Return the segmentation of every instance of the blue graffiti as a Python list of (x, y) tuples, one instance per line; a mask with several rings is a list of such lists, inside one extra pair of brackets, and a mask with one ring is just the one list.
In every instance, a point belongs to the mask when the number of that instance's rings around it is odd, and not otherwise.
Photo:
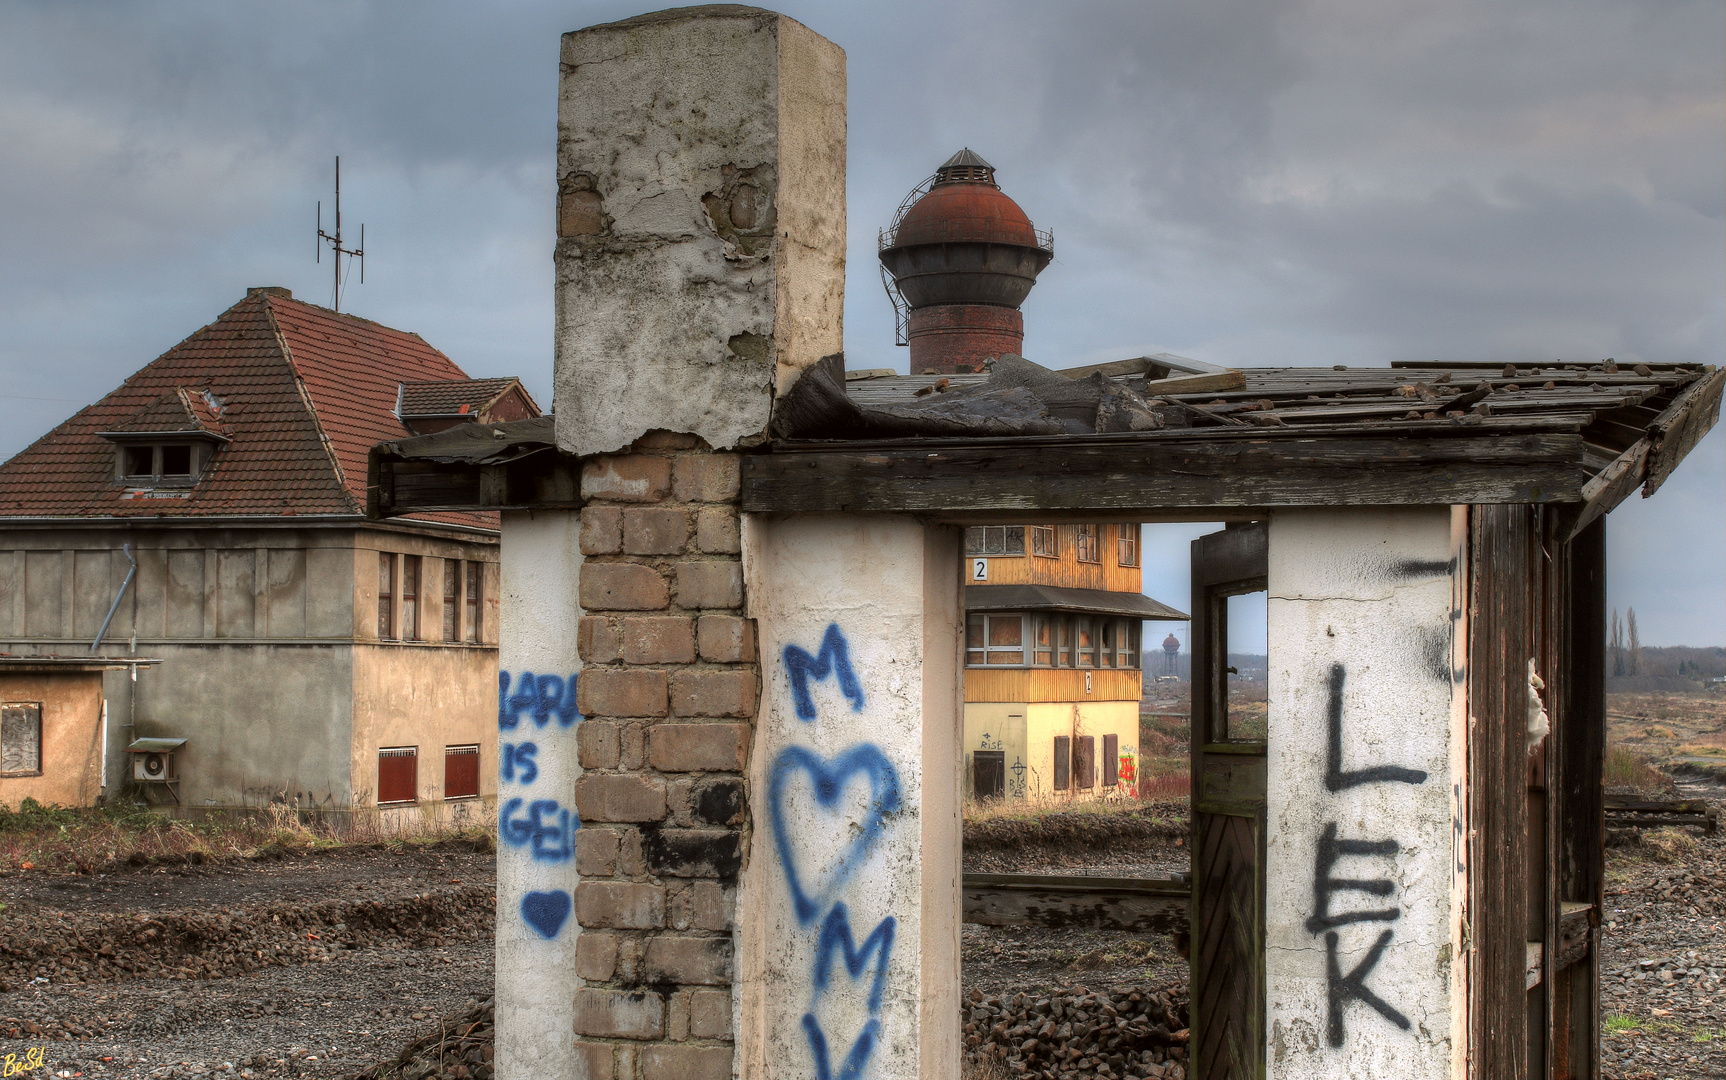
[(555, 675), (536, 675), (523, 671), (515, 682), (515, 691), (511, 693), (511, 674), (500, 670), (498, 723), (500, 730), (514, 730), (520, 722), (522, 712), (528, 712), (536, 725), (543, 729), (554, 715), (562, 727), (569, 728), (581, 719), (577, 706), (577, 676), (573, 674), (566, 679)]
[[(845, 882), (880, 836), (888, 816), (900, 810), (900, 783), (895, 768), (878, 747), (861, 743), (842, 752), (830, 762), (809, 749), (798, 746), (786, 747), (775, 760), (768, 781), (769, 808), (777, 852), (785, 870), (798, 919), (805, 925), (812, 923), (831, 895)], [(816, 803), (830, 812), (836, 810), (847, 779), (859, 773), (869, 781), (872, 790), (867, 813), (828, 882), (812, 891), (801, 878), (796, 865), (782, 803), (789, 775), (799, 770), (807, 771), (813, 781)]]
[(805, 722), (816, 720), (817, 711), (807, 683), (811, 678), (820, 682), (832, 673), (842, 694), (850, 701), (853, 712), (860, 712), (864, 706), (864, 693), (849, 661), (847, 640), (835, 624), (830, 624), (825, 632), (819, 652), (813, 655), (797, 645), (786, 645), (783, 651), (783, 659), (789, 675), (796, 715)]
[(524, 785), (534, 783), (540, 770), (535, 759), (538, 751), (538, 746), (530, 741), (518, 744), (500, 743), (500, 776), (503, 781), (520, 783)]
[(543, 937), (548, 940), (556, 937), (569, 916), (572, 906), (572, 899), (570, 893), (560, 890), (547, 891), (530, 891), (523, 896), (520, 906), (522, 918)]
[(813, 1014), (804, 1014), (802, 1022), (814, 1059), (816, 1080), (854, 1080), (861, 1076), (880, 1034), (881, 1023), (878, 1018), (871, 1018), (865, 1025), (837, 1073), (832, 1070), (826, 1038)]
[(518, 817), (525, 800), (518, 797), (506, 801), (499, 817), (499, 838), (514, 847), (526, 847), (534, 860), (556, 862), (566, 861), (573, 856), (573, 834), (580, 826), (579, 818), (569, 810), (561, 807), (555, 800), (541, 799), (527, 803), (527, 812)]
[(854, 983), (863, 977), (871, 954), (875, 955), (875, 972), (868, 999), (870, 1018), (846, 1055), (837, 1074), (833, 1072), (827, 1038), (814, 1014), (813, 1007), (801, 1018), (820, 1080), (849, 1080), (860, 1075), (871, 1055), (880, 1034), (880, 1022), (876, 1015), (880, 1009), (896, 927), (896, 919), (887, 916), (865, 939), (860, 947), (855, 945), (845, 904), (836, 902), (825, 920), (817, 946), (813, 978), (814, 996), (818, 1000), (828, 989), (835, 957), (842, 960), (846, 973)]

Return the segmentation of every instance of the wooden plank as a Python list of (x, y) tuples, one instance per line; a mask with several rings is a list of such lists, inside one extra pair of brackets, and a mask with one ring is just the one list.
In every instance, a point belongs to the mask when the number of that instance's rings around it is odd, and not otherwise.
[(1148, 379), (1139, 384), (1133, 385), (1134, 389), (1147, 396), (1181, 395), (1230, 391), (1240, 389), (1246, 385), (1246, 376), (1236, 369), (1217, 373), (1168, 376), (1161, 379)]
[(1374, 437), (1105, 442), (1020, 440), (979, 447), (970, 441), (927, 448), (881, 445), (863, 450), (777, 449), (772, 454), (745, 456), (742, 465), (742, 509), (751, 512), (924, 512), (988, 510), (1089, 511), (1168, 508), (1579, 502), (1589, 476), (1581, 464), (1585, 448), (1580, 436), (1567, 434), (1472, 438), (1412, 439)]
[(1682, 460), (1718, 421), (1723, 390), (1726, 386), (1726, 370), (1717, 370), (1686, 387), (1650, 427), (1653, 450), (1649, 458), (1643, 496), (1648, 498), (1661, 486)]
[(979, 925), (1078, 928), (1174, 934), (1187, 932), (1190, 886), (1179, 878), (1116, 878), (1014, 874), (967, 874), (962, 879), (963, 921)]
[(1584, 505), (1576, 519), (1570, 525), (1564, 537), (1565, 542), (1573, 539), (1598, 518), (1612, 510), (1640, 486), (1645, 476), (1646, 462), (1652, 446), (1648, 439), (1642, 439), (1620, 455), (1600, 473), (1584, 485), (1581, 492)]

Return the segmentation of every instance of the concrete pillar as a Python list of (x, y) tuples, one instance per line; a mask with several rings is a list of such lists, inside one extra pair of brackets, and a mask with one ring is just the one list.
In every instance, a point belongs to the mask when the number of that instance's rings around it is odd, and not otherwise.
[(739, 1075), (753, 1079), (854, 1076), (899, 1080), (951, 1080), (959, 1066), (960, 747), (962, 692), (959, 680), (962, 609), (957, 529), (926, 528), (915, 519), (832, 516), (748, 521), (744, 546), (749, 602), (762, 642), (763, 702), (749, 768), (754, 835), (738, 908)]
[(564, 35), (559, 100), (555, 395), (558, 445), (579, 455), (616, 452), (653, 428), (695, 434), (715, 449), (726, 449), (766, 429), (775, 387), (782, 393), (805, 367), (841, 349), (845, 231), (845, 67), (843, 50), (789, 18), (758, 9), (715, 4), (655, 13)]
[(501, 533), (501, 596), (499, 638), (498, 828), (496, 950), (496, 1075), (503, 1079), (577, 1076), (573, 1033), (575, 1002), (579, 985), (576, 960), (580, 930), (573, 912), (577, 881), (576, 851), (580, 837), (574, 794), (581, 771), (576, 750), (579, 729), (577, 628), (581, 613), (577, 588), (583, 559), (578, 542), (580, 519), (574, 512), (505, 513)]
[(1462, 834), (1466, 728), (1464, 511), (1443, 508), (1351, 509), (1281, 512), (1272, 518), (1269, 541), (1269, 717), (1266, 975), (1269, 1076), (1282, 1080), (1317, 1080), (1346, 1076), (1431, 1080), (1465, 1075), (1466, 836)]

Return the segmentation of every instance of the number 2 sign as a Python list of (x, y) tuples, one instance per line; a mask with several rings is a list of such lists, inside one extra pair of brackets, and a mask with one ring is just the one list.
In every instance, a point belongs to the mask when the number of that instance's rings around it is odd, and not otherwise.
[(972, 572), (972, 581), (986, 581), (988, 577), (988, 560), (984, 558), (973, 559)]

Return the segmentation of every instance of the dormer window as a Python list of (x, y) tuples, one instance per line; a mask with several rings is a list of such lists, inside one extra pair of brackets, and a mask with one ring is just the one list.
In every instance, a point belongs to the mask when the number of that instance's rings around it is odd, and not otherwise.
[(195, 485), (220, 447), (228, 441), (224, 402), (210, 391), (178, 388), (144, 407), (113, 430), (99, 433), (115, 445), (115, 481), (130, 489), (189, 488)]
[(121, 479), (127, 484), (135, 486), (153, 486), (190, 484), (195, 481), (197, 471), (195, 465), (200, 456), (192, 444), (140, 444), (122, 445), (119, 449), (123, 462)]

